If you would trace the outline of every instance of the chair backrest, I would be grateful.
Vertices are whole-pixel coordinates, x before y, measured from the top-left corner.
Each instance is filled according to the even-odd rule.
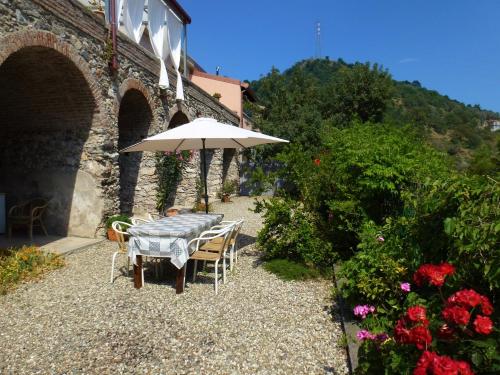
[[[149,220],[144,218],[134,217],[135,218],[131,218],[132,225],[138,225],[146,223],[149,223],[153,221],[154,220]]]
[[[31,213],[31,217],[33,220],[41,218],[49,203],[49,202],[44,199],[38,198],[30,202]]]
[[[120,221],[114,221],[112,224],[112,229],[115,231],[118,242],[119,250],[122,252],[127,252],[125,238],[128,234],[127,230],[131,225],[132,224]]]
[[[221,245],[215,250],[210,250],[210,252],[215,252],[219,254],[221,256],[226,252],[229,246],[230,240],[231,237],[234,230],[234,224],[230,224],[216,231],[219,232],[215,235],[211,235],[212,239],[217,238],[223,238],[223,240],[219,243],[217,243]]]
[[[232,239],[236,243],[238,236],[241,230],[244,223],[244,219],[238,219],[234,224],[234,228],[231,237],[230,242]]]
[[[225,253],[228,249],[230,245],[231,241],[234,237],[236,230],[236,224],[238,223],[234,223],[228,225],[224,228],[222,230],[224,234],[224,239],[221,246],[220,253],[221,255]]]
[[[148,217],[151,222],[164,218],[164,216],[155,213],[155,214],[148,213]]]

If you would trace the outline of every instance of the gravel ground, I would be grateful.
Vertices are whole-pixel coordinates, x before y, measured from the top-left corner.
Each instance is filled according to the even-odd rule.
[[[245,216],[247,220],[241,238],[243,245],[237,268],[228,278],[228,283],[220,286],[219,295],[214,295],[212,274],[208,272],[192,283],[189,274],[185,294],[176,296],[172,276],[156,280],[153,274],[146,273],[146,286],[140,290],[134,290],[131,278],[124,275],[117,278],[114,284],[109,283],[110,262],[116,243],[105,242],[67,258],[67,266],[48,275],[38,283],[26,284],[7,296],[0,297],[0,374],[47,373],[96,374],[125,373],[164,374],[347,374],[345,351],[338,343],[342,333],[339,323],[331,319],[330,282],[283,282],[259,266],[258,254],[253,243],[262,221],[258,215],[247,210],[253,205],[250,198],[235,198],[233,203],[216,204],[216,212],[224,213],[226,219]]]

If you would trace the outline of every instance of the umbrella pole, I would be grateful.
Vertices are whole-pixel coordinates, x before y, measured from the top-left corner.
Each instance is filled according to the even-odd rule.
[[[204,184],[204,188],[205,198],[204,196],[205,204],[205,210],[207,215],[209,211],[208,202],[208,198],[207,179],[207,175],[206,158],[205,139],[202,139],[202,146],[203,144],[202,153],[202,164],[203,172]]]

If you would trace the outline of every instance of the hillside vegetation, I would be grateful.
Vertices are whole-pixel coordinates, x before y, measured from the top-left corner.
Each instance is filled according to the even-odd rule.
[[[409,125],[429,143],[437,149],[452,155],[459,169],[474,168],[485,169],[484,161],[474,161],[478,156],[482,159],[487,158],[488,169],[497,163],[498,145],[498,136],[485,125],[491,120],[500,118],[500,114],[482,109],[478,105],[472,106],[461,103],[435,91],[424,88],[418,81],[394,81],[389,73],[377,65],[361,64],[348,64],[341,60],[316,59],[301,61],[282,73],[274,69],[260,79],[251,83],[259,98],[260,104],[266,109],[247,108],[254,116],[259,125],[274,134],[286,137],[293,141],[307,144],[314,143],[319,144],[318,138],[325,126],[346,127],[354,120],[393,123],[401,126]]]
[[[261,100],[261,106],[247,106],[260,130],[291,140],[290,144],[271,146],[251,151],[256,168],[252,180],[273,187],[274,196],[256,203],[255,211],[262,214],[264,225],[258,234],[256,243],[267,263],[266,269],[284,278],[304,278],[308,275],[328,275],[336,263],[345,282],[338,291],[357,318],[361,329],[356,336],[360,344],[356,374],[500,374],[500,182],[497,134],[482,126],[487,120],[498,118],[498,114],[462,104],[420,86],[418,82],[395,82],[387,71],[376,65],[312,60],[299,63],[283,73],[273,69],[269,74],[253,84]]]

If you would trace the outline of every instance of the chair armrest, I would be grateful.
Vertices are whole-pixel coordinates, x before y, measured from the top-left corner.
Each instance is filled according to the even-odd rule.
[[[30,212],[31,218],[37,218],[42,216],[45,210],[48,205],[48,202],[40,206],[36,206],[31,209],[31,214]]]
[[[23,210],[26,206],[27,206],[28,202],[22,202],[24,203],[17,204],[13,206],[9,209],[8,216],[10,216],[14,215],[16,211],[20,211],[21,215]]]
[[[149,223],[152,221],[142,218],[131,218],[131,221],[133,225],[140,225],[142,223]]]
[[[167,217],[159,214],[154,214],[154,217],[153,214],[149,213],[148,215],[148,219],[149,218],[151,222],[158,220]]]

